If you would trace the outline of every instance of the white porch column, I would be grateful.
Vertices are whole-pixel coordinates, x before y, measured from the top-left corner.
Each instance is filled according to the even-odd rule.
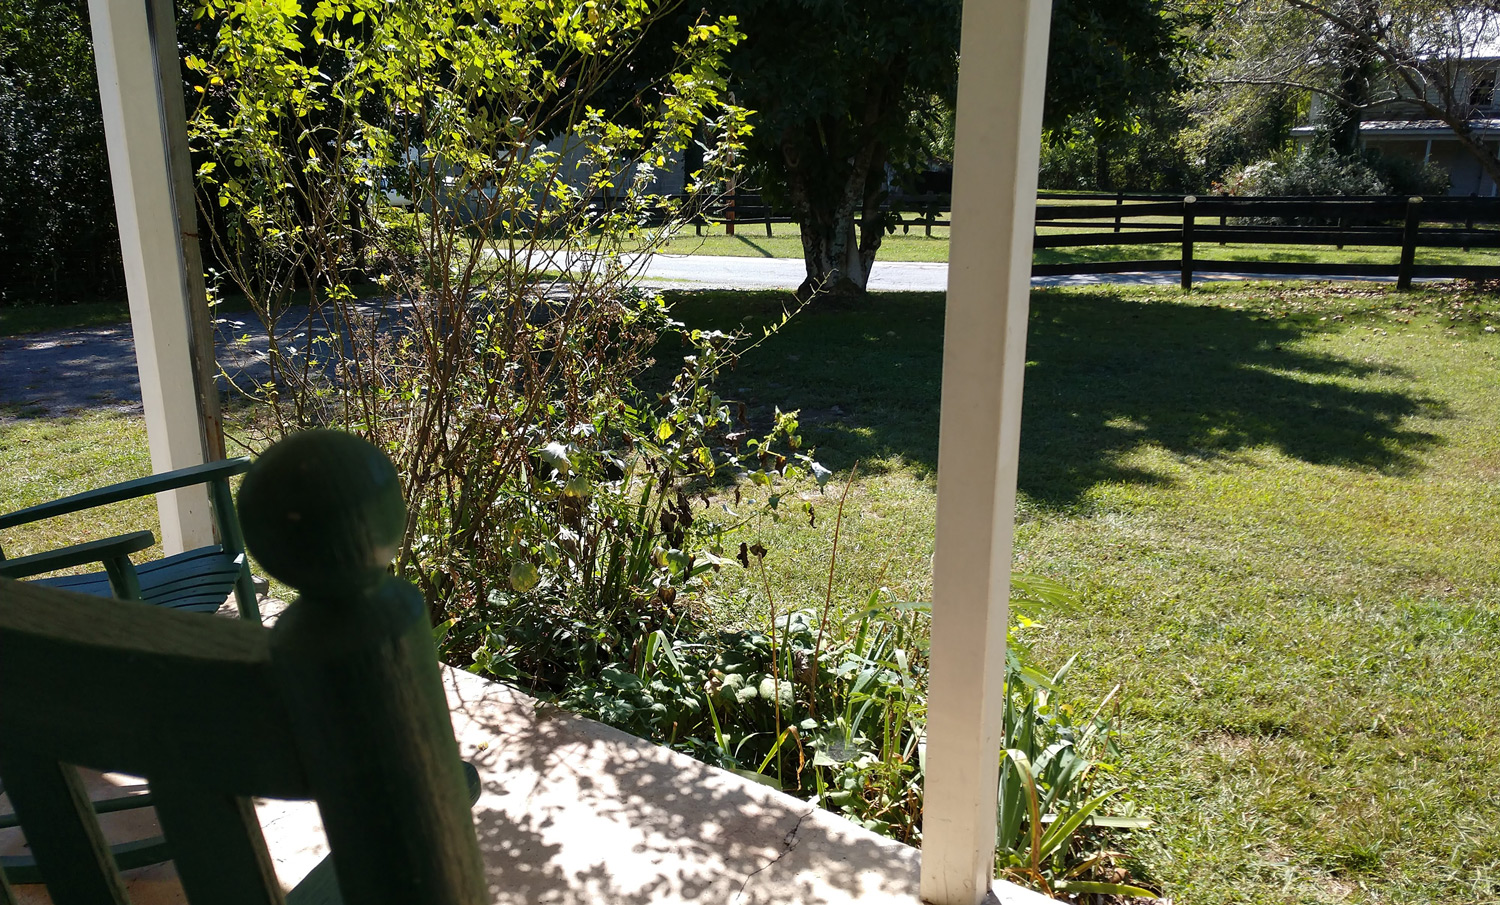
[[[192,362],[187,291],[162,104],[146,0],[89,0],[106,142],[110,153],[110,174],[124,260],[124,286],[130,298],[130,327],[135,335],[135,361],[141,375],[141,392],[153,471],[166,471],[204,463],[204,427],[199,419]],[[162,520],[162,542],[169,554],[214,542],[207,489],[198,487],[156,495],[156,506]]]
[[[200,419],[191,354],[189,304],[157,63],[147,0],[90,0],[90,13],[107,145],[153,469],[155,473],[205,462],[205,429]],[[158,495],[162,540],[168,554],[214,542],[206,488],[196,487]]]
[[[938,905],[976,905],[990,889],[996,841],[997,782],[1002,731],[1005,646],[1041,120],[1051,0],[964,0],[952,218],[943,368],[921,892],[923,900]]]

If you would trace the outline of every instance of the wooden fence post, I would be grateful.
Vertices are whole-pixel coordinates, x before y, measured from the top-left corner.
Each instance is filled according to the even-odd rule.
[[[1119,234],[1122,230],[1122,217],[1124,198],[1124,192],[1122,190],[1117,192],[1115,205],[1116,211],[1114,221],[1114,233]]]
[[[725,200],[726,211],[725,212],[725,221],[726,235],[731,237],[735,235],[736,205],[736,190],[732,183],[730,189]]]
[[[1475,227],[1474,208],[1473,203],[1467,206],[1468,214],[1465,224],[1466,239],[1468,233],[1472,233]],[[1471,249],[1466,245],[1462,247],[1462,251],[1466,253]],[[1471,193],[1469,197],[1472,199],[1477,199],[1477,193]]]
[[[1183,201],[1181,268],[1181,288],[1186,291],[1192,289],[1194,242],[1194,206],[1197,200],[1195,196],[1187,195]]]
[[[1423,199],[1419,196],[1413,196],[1408,199],[1397,283],[1398,290],[1405,291],[1410,290],[1420,219],[1420,207]]]

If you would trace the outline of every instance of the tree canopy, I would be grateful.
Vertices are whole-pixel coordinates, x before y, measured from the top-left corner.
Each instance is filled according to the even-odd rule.
[[[0,6],[0,304],[42,301],[53,303],[116,297],[123,292],[123,276],[85,0],[9,0]]]
[[[1327,112],[1321,124],[1331,149],[1346,155],[1354,153],[1360,119],[1396,101],[1450,127],[1460,143],[1494,180],[1500,181],[1500,157],[1477,136],[1473,121],[1490,101],[1471,90],[1471,61],[1493,55],[1500,44],[1500,3],[1490,0],[1228,0],[1217,5],[1215,35],[1224,48],[1223,62],[1213,78],[1221,84],[1293,89],[1320,97]]]
[[[888,168],[898,173],[923,163],[926,136],[954,96],[960,0],[916,3],[905,0],[726,0],[722,8],[735,14],[747,38],[731,57],[731,83],[738,103],[754,111],[752,136],[747,141],[748,161],[768,197],[792,209],[801,227],[808,278],[803,289],[862,292],[885,231],[880,206],[886,189]]]

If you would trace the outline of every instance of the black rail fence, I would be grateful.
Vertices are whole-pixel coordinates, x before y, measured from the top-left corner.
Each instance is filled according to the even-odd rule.
[[[697,235],[702,235],[703,228],[712,224],[724,227],[728,235],[736,235],[739,229],[763,227],[767,237],[774,237],[773,226],[777,224],[793,224],[797,221],[790,213],[770,205],[757,193],[738,192],[716,198],[691,219]],[[888,216],[894,216],[893,225],[908,234],[913,227],[921,228],[927,238],[935,227],[949,227],[947,215],[951,205],[951,195],[891,195],[880,207]]]
[[[1178,270],[1183,288],[1191,288],[1195,274],[1208,272],[1283,275],[1395,278],[1400,289],[1409,288],[1415,278],[1500,279],[1500,266],[1485,264],[1416,264],[1418,249],[1500,249],[1500,198],[1450,197],[1174,197],[1100,194],[1044,197],[1042,201],[1067,200],[1068,204],[1038,203],[1034,248],[1055,248],[1178,244],[1179,259],[1093,261],[1033,265],[1033,275],[1069,275]],[[1224,260],[1200,256],[1204,247],[1236,244],[1266,245],[1387,247],[1396,250],[1390,263]],[[1073,232],[1040,233],[1040,227],[1069,229]]]
[[[1251,275],[1395,278],[1400,289],[1409,288],[1414,278],[1500,280],[1500,264],[1416,263],[1419,249],[1500,250],[1500,198],[1460,197],[1321,196],[1293,197],[1173,196],[1137,193],[1040,193],[1036,214],[1035,249],[1177,245],[1178,258],[1041,263],[1033,266],[1033,276],[1048,276],[1179,271],[1183,288],[1190,289],[1197,273],[1239,273]],[[1233,245],[1321,246],[1393,249],[1389,263],[1216,259],[1211,249]],[[741,193],[716,200],[693,219],[699,235],[707,224],[721,224],[731,236],[738,229],[761,227],[772,237],[775,224],[795,223],[792,216],[767,204],[758,194]],[[934,227],[949,227],[950,195],[890,195],[883,207],[888,223],[905,234],[918,227],[930,238]]]

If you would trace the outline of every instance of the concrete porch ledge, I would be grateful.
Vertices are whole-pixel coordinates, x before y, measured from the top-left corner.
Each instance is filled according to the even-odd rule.
[[[769,787],[652,744],[596,722],[557,710],[505,685],[445,667],[444,677],[460,751],[479,770],[484,790],[473,811],[495,905],[640,905],[663,903],[706,905],[833,905],[855,902],[917,904],[919,852]],[[260,802],[258,811],[280,879],[290,888],[327,852],[316,808],[308,803]],[[168,864],[127,873],[132,901],[139,905],[177,905],[186,901]],[[1011,905],[1032,905],[1050,900],[1009,884],[997,883],[991,900]],[[105,827],[116,840],[150,834],[150,814]],[[16,887],[20,905],[41,905],[49,900],[39,886]],[[20,851],[20,840],[0,832],[0,853]],[[130,778],[95,779],[96,785],[129,786]]]
[[[866,831],[833,814],[755,782],[651,744],[601,724],[549,708],[508,687],[453,670],[447,676],[455,728],[464,755],[480,769],[486,789],[476,808],[478,830],[496,903],[546,903],[550,905],[677,902],[734,905],[868,901],[917,902],[918,851]]]

